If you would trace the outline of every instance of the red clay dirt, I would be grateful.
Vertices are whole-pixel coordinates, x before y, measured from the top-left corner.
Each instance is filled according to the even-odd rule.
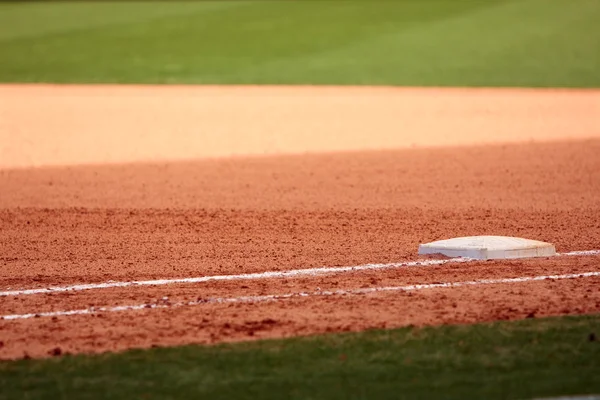
[[[600,95],[598,91],[488,89],[418,89],[362,88],[27,86],[0,86],[0,291],[84,283],[189,277],[416,260],[417,244],[449,237],[483,234],[519,236],[553,242],[559,251],[598,249],[600,245]],[[0,321],[0,358],[44,357],[60,346],[62,353],[91,352],[188,343],[211,343],[408,325],[476,322],[537,316],[600,312],[600,278],[595,277],[354,295],[318,296],[258,303],[204,304],[174,308],[167,305],[210,297],[234,297],[563,274],[600,271],[600,258],[592,256],[402,268],[312,277],[103,289],[67,293],[0,296],[0,315],[35,313],[114,306],[164,303],[165,308]]]

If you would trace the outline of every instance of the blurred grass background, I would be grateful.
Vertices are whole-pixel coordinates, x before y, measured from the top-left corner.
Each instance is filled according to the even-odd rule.
[[[529,86],[600,87],[600,2],[596,0],[405,0],[217,1],[109,2],[28,2],[0,4],[0,81],[7,82],[259,84],[343,84],[433,86]]]

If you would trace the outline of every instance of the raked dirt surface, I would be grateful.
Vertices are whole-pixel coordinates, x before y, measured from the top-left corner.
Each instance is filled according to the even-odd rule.
[[[450,237],[485,234],[517,236],[553,242],[559,252],[600,249],[600,91],[588,90],[446,89],[400,88],[0,85],[0,291],[116,281],[181,278],[417,260],[417,244]],[[461,323],[552,315],[600,312],[600,278],[596,276],[446,287],[434,286],[443,283],[600,272],[600,256],[582,256],[499,262],[454,263],[327,275],[86,290],[61,293],[1,296],[0,315],[40,314],[33,318],[0,320],[0,358],[41,357],[60,352],[97,352],[186,343],[210,343],[406,325]],[[41,313],[160,303],[161,308],[97,312],[81,315],[45,316]],[[203,302],[209,298],[236,298],[301,293],[310,295],[270,301]],[[362,293],[361,289],[415,285],[435,285],[421,290]],[[318,291],[343,290],[347,294],[321,295]]]

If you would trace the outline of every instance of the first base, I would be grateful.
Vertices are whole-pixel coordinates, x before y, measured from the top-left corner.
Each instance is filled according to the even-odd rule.
[[[427,243],[419,245],[419,255],[426,255],[439,254],[454,258],[459,257],[482,260],[505,259],[511,259],[554,256],[556,252],[554,244],[539,241],[515,237],[495,236],[473,236],[469,237],[461,237]]]

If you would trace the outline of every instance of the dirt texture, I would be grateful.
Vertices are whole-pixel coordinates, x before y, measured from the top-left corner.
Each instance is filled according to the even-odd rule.
[[[184,278],[417,260],[417,244],[450,237],[485,234],[516,236],[552,242],[560,252],[600,249],[600,92],[560,90],[230,87],[46,86],[0,85],[0,291],[116,281]],[[117,351],[131,348],[244,340],[404,326],[487,321],[552,315],[600,312],[600,277],[587,277],[356,294],[320,295],[325,291],[584,273],[600,271],[599,256],[583,256],[406,267],[315,276],[168,284],[159,286],[100,288],[69,292],[1,296],[0,315],[40,314],[34,318],[0,320],[0,358],[44,357],[67,353]],[[269,301],[202,302],[206,299],[296,294],[311,294]],[[145,305],[143,309],[46,316],[41,313]]]

